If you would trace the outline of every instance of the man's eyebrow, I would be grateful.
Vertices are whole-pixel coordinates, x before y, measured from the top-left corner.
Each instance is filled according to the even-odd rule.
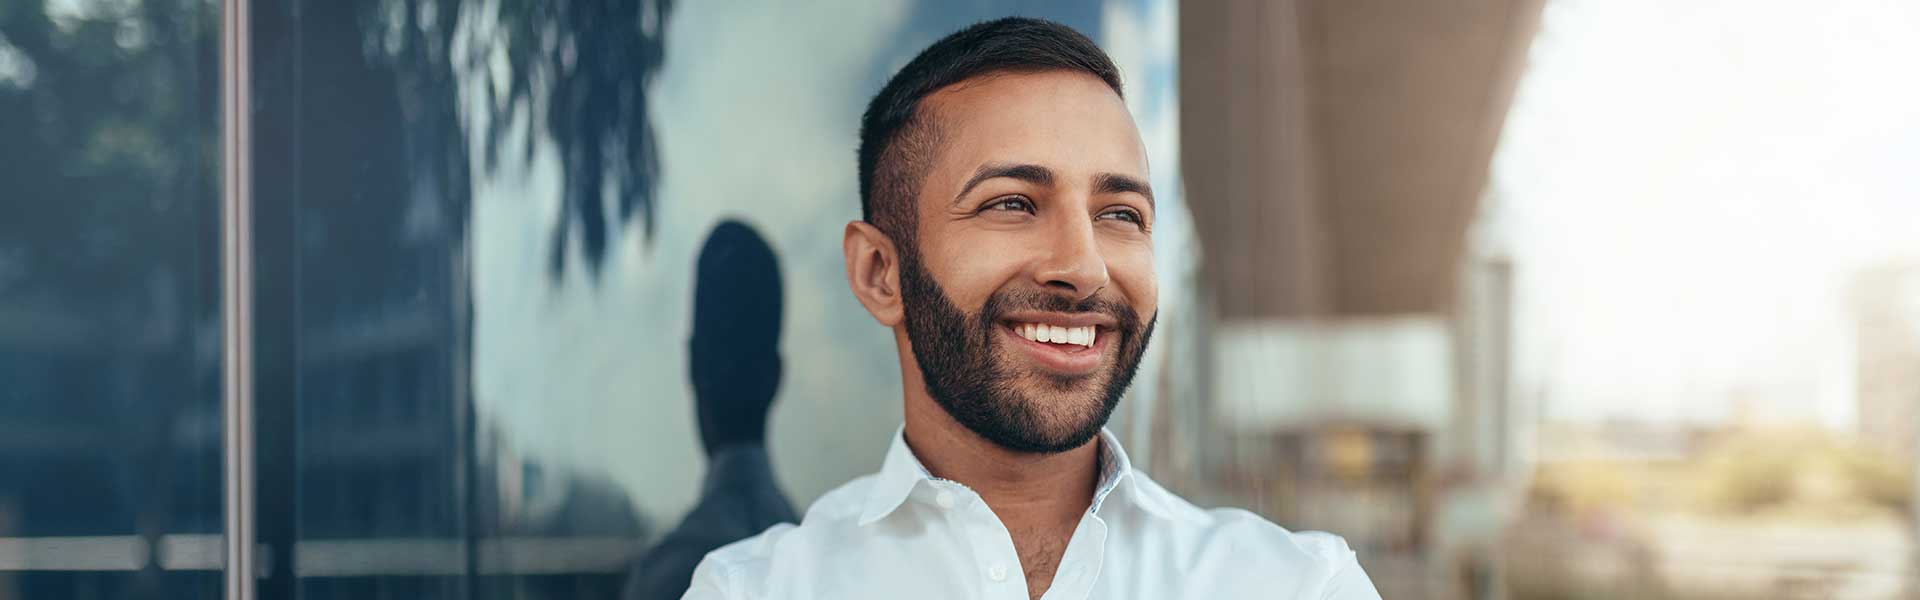
[[[1129,175],[1113,173],[1101,173],[1094,178],[1094,195],[1126,193],[1131,192],[1145,197],[1150,208],[1154,206],[1154,198],[1150,185],[1145,181]]]
[[[1055,179],[1054,173],[1046,167],[1033,164],[990,163],[981,166],[965,184],[955,198],[956,204],[979,184],[990,179],[1006,177],[1042,186],[1051,186]]]

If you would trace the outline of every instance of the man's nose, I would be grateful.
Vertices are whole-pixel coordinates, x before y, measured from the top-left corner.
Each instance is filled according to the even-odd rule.
[[[1050,233],[1050,243],[1046,244],[1047,255],[1039,262],[1035,274],[1036,282],[1051,290],[1068,294],[1076,301],[1083,300],[1109,284],[1110,279],[1106,263],[1100,251],[1091,219],[1074,218],[1068,219]]]

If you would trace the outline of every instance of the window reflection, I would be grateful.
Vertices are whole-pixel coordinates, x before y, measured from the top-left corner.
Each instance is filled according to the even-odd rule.
[[[209,597],[220,593],[218,553],[221,528],[218,233],[217,8],[211,3],[10,3],[0,11],[0,209],[0,438],[0,598],[128,598]]]

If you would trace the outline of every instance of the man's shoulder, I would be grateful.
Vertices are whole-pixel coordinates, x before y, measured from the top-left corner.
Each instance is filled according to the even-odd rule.
[[[1144,473],[1134,472],[1144,508],[1155,509],[1156,516],[1166,518],[1174,530],[1170,537],[1179,541],[1166,549],[1190,556],[1199,553],[1223,551],[1232,556],[1265,561],[1282,560],[1316,571],[1335,571],[1355,560],[1355,554],[1342,536],[1320,531],[1292,531],[1248,510],[1233,507],[1201,508],[1162,487]]]
[[[1248,510],[1236,508],[1201,508],[1166,490],[1137,470],[1135,488],[1140,509],[1132,523],[1135,543],[1120,545],[1134,550],[1124,559],[1137,569],[1153,565],[1181,565],[1172,576],[1190,591],[1205,589],[1204,596],[1219,597],[1271,596],[1278,590],[1296,590],[1285,597],[1377,600],[1378,596],[1348,543],[1338,535],[1315,531],[1292,531]]]

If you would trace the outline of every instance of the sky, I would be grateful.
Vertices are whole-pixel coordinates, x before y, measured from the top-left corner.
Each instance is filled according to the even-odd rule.
[[[1620,419],[1723,423],[1743,404],[1765,418],[1814,421],[1843,430],[1854,425],[1845,287],[1851,274],[1866,266],[1905,261],[1920,265],[1920,78],[1913,75],[1920,52],[1920,4],[1896,1],[1798,2],[1610,0],[1549,1],[1506,123],[1482,215],[1488,252],[1510,255],[1516,267],[1516,393],[1541,402],[1544,419],[1566,421]]]

